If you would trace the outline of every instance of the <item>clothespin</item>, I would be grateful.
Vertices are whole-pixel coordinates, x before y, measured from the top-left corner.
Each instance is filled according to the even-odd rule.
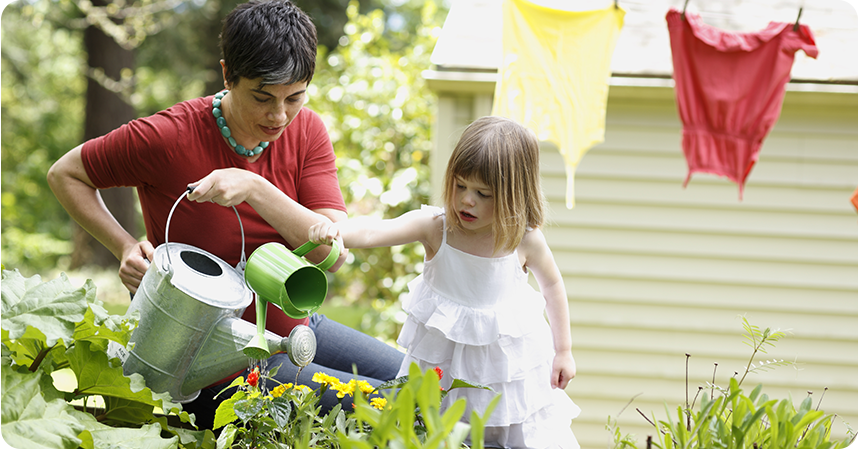
[[[794,23],[793,31],[798,31],[799,27],[799,22],[802,12],[803,8],[802,5],[799,9],[798,15],[796,21],[795,25]]]
[[[683,9],[681,13],[681,16],[682,20],[686,20],[685,14],[687,6],[689,2],[689,0],[685,0]]]

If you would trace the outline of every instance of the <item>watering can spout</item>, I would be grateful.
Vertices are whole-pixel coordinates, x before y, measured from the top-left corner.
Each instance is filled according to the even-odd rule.
[[[315,266],[303,257],[319,245],[309,242],[292,251],[279,243],[271,242],[258,247],[251,255],[245,267],[244,278],[247,285],[256,295],[255,305],[256,313],[257,333],[243,349],[244,354],[250,358],[260,360],[268,358],[271,353],[264,337],[266,318],[267,303],[272,302],[286,315],[294,319],[302,319],[310,316],[320,307],[327,295],[327,279],[324,271],[332,267],[341,252],[336,242],[325,260]]]
[[[246,345],[243,349],[244,354],[248,357],[255,360],[261,360],[268,359],[271,355],[265,336],[266,313],[267,309],[266,301],[258,296],[255,302],[256,322],[256,333]]]
[[[248,367],[248,359],[242,346],[250,338],[256,339],[257,335],[254,325],[237,317],[228,317],[216,324],[192,363],[181,389],[183,393],[194,392],[233,375]],[[297,325],[286,338],[267,331],[263,335],[263,344],[274,353],[285,353],[293,364],[299,367],[304,367],[311,363],[316,353],[316,340],[313,331],[307,326]]]

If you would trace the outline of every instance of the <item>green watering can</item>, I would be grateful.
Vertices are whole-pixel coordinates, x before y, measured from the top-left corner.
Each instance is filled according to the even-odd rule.
[[[244,276],[245,282],[256,295],[256,314],[257,334],[242,350],[248,357],[260,360],[268,358],[270,354],[265,336],[266,303],[274,303],[288,316],[295,319],[300,319],[308,317],[317,311],[327,296],[327,280],[325,272],[333,266],[340,254],[339,245],[335,242],[329,255],[320,263],[315,265],[303,257],[320,244],[307,242],[293,251],[279,243],[271,242],[258,247],[250,256],[245,267]]]

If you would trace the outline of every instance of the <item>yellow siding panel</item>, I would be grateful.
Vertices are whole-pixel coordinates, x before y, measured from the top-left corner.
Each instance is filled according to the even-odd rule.
[[[688,170],[680,146],[680,126],[671,88],[644,88],[640,96],[635,88],[610,89],[605,142],[586,153],[575,175],[576,208],[569,210],[564,207],[565,174],[562,159],[551,143],[542,145],[542,182],[550,208],[545,234],[562,273],[570,302],[573,349],[579,371],[566,390],[583,411],[572,427],[583,448],[606,448],[611,442],[606,418],[617,419],[623,433],[636,433],[640,448],[654,431],[635,409],[665,421],[664,401],[672,410],[695,396],[699,386],[708,386],[717,363],[716,385],[726,386],[734,371],[742,373],[752,352],[743,339],[742,314],[754,325],[790,331],[789,335],[754,359],[796,361],[796,367],[779,367],[749,375],[743,384],[747,392],[761,382],[770,398],[792,397],[797,405],[812,390],[816,405],[827,386],[820,408],[838,414],[833,435],[838,438],[858,424],[858,214],[848,199],[858,185],[857,94],[792,93],[786,97],[781,118],[767,139],[749,178],[741,201],[737,184],[709,174],[694,174],[687,188],[681,187]],[[445,128],[443,155],[449,155],[458,129],[450,122]],[[476,98],[466,97],[448,105],[452,108],[478,110]],[[685,390],[685,353],[690,353],[689,385]]]

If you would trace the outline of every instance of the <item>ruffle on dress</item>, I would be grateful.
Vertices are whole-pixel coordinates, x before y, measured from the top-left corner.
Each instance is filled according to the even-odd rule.
[[[482,346],[475,346],[448,341],[439,330],[425,327],[410,317],[404,324],[398,343],[409,350],[409,356],[429,368],[437,366],[446,367],[445,372],[448,376],[487,385],[497,383],[510,383],[526,377],[537,367],[543,366],[553,358],[554,354],[551,348],[546,348],[547,339],[551,340],[547,330],[539,330],[526,339],[502,339],[494,343]],[[404,362],[403,372],[408,372],[408,362]],[[545,377],[548,381],[549,371]]]
[[[570,399],[564,390],[552,388],[550,384],[551,360],[529,370],[524,378],[498,383],[482,383],[493,389],[459,388],[451,390],[443,402],[443,408],[447,408],[459,398],[465,398],[468,403],[468,408],[482,415],[495,395],[502,394],[503,401],[498,404],[487,422],[487,426],[503,426],[526,423],[546,409],[565,423],[568,429],[571,420],[579,415],[580,410]],[[444,374],[441,382],[443,387],[449,387],[453,378],[463,378],[459,376]]]
[[[411,316],[428,327],[438,329],[447,338],[458,343],[473,345],[487,345],[505,337],[518,338],[546,324],[543,314],[545,303],[543,297],[526,283],[516,289],[516,292],[509,292],[505,299],[490,308],[478,308],[460,303],[456,300],[436,291],[424,279],[424,275],[420,275],[407,284],[410,293],[403,306],[404,310]]]
[[[487,426],[484,431],[485,443],[501,448],[529,448],[548,449],[552,448],[569,449],[581,448],[569,427],[570,419],[579,415],[579,408],[567,399],[563,391],[556,389],[556,397],[560,394],[565,397],[532,415],[524,422],[501,427]]]

